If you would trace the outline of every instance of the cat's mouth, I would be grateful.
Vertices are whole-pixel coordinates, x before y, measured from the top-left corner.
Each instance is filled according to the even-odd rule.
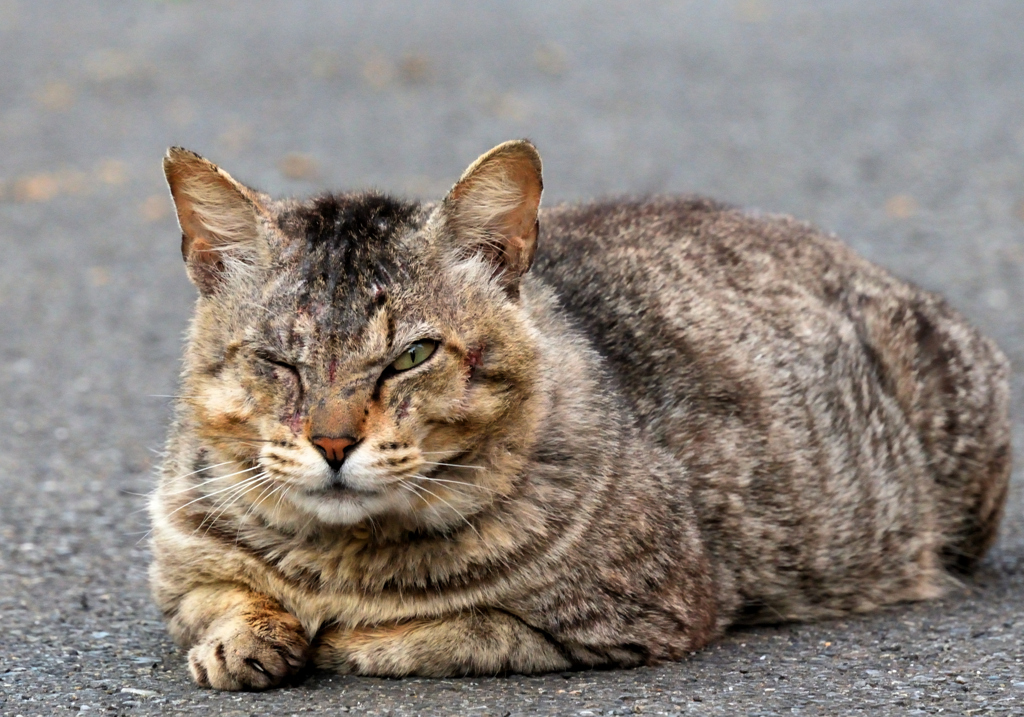
[[[316,489],[308,489],[304,492],[311,497],[341,500],[351,500],[375,496],[379,495],[380,491],[356,487],[341,481],[333,481],[329,484]]]

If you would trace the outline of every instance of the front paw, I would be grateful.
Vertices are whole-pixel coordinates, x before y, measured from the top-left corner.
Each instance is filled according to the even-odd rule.
[[[227,618],[212,625],[202,640],[189,651],[188,659],[190,672],[199,685],[224,690],[262,690],[277,685],[286,677],[299,671],[305,664],[309,648],[309,643],[298,620],[288,613],[278,610],[254,609],[245,613]]]

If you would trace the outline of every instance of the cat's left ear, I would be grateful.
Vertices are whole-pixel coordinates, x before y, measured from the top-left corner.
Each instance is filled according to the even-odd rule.
[[[222,284],[231,263],[250,264],[256,261],[259,251],[259,216],[266,214],[258,193],[237,182],[229,174],[201,156],[179,147],[171,147],[162,163],[182,232],[181,252],[190,278],[204,296],[214,294]]]
[[[442,205],[442,212],[447,230],[451,233],[461,254],[481,254],[493,265],[496,275],[511,295],[517,296],[520,279],[532,265],[538,234],[538,213],[543,187],[541,158],[533,144],[526,140],[514,140],[497,146],[477,159],[465,172],[446,197]]]

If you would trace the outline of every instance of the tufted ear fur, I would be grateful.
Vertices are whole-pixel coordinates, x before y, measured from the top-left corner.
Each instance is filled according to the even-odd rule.
[[[222,284],[227,265],[233,262],[249,263],[255,258],[259,215],[265,212],[256,193],[236,181],[227,173],[201,156],[179,147],[171,147],[162,164],[175,206],[182,235],[181,251],[191,280],[203,295],[214,294]]]
[[[538,233],[538,211],[543,187],[541,159],[535,147],[528,140],[514,140],[497,146],[477,159],[464,173],[445,198],[442,208],[446,224],[460,252],[467,254],[481,253],[493,265],[496,275],[511,295],[517,296],[519,281],[532,265]]]

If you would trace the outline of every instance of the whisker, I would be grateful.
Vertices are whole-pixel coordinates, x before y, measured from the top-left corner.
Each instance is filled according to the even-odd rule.
[[[223,491],[224,495],[214,501],[213,504],[214,509],[229,505],[237,498],[264,483],[267,475],[265,472],[246,478]]]
[[[276,480],[272,478],[269,485],[261,492],[253,502],[253,507],[257,506],[264,498],[268,491],[270,491],[270,495],[272,495],[274,490],[282,485],[281,484],[275,485]],[[249,514],[248,513],[242,517],[244,518]]]
[[[479,470],[487,470],[487,468],[480,466],[475,466],[460,464],[427,461],[423,461],[423,463],[428,465],[443,466],[451,467],[472,469]]]
[[[208,514],[192,534],[199,531],[209,518],[210,523],[203,535],[207,535],[212,527],[223,514],[243,496],[251,490],[259,487],[268,481],[266,473],[261,473],[256,476],[250,477],[235,486],[235,492],[230,492],[215,504],[214,508],[221,508],[212,518]]]
[[[222,507],[229,505],[234,496],[240,495],[239,486],[234,484],[225,496],[217,500],[213,501],[210,512],[207,512],[198,526],[193,530],[191,535],[195,536],[210,520],[210,524],[204,533],[204,536],[208,534],[210,528],[212,528],[220,513],[213,517],[212,512]]]
[[[280,482],[278,486],[265,497],[268,502],[276,494],[279,496],[273,510],[275,513],[280,510],[281,504],[286,494],[286,489],[289,485],[284,482]]]
[[[275,443],[275,439],[264,439],[249,437],[242,437],[223,435],[208,435],[205,437],[218,440],[226,440],[239,442],[256,443]]]
[[[395,485],[406,490],[424,502],[425,505],[429,506],[429,502],[418,490],[419,486],[412,484],[405,483],[404,481],[400,481]]]
[[[131,511],[127,514],[128,518],[139,514],[144,513],[149,511],[150,506],[147,503],[147,505],[135,510]]]
[[[493,493],[498,493],[498,491],[486,486],[465,482],[424,476],[420,474],[414,474],[413,477],[431,482],[451,484],[465,486],[489,491]]]
[[[211,483],[229,478],[259,469],[259,465],[232,473],[207,479],[197,484],[194,484],[182,489],[164,494],[170,496],[188,492],[192,490],[201,488]]]
[[[207,470],[211,470],[234,462],[236,461],[227,461],[217,464],[211,466],[207,466],[185,474],[176,476],[169,480],[177,480],[188,477]]]
[[[415,495],[420,496],[418,492],[414,490],[415,486],[412,485],[400,480],[394,484],[408,491]]]
[[[266,495],[265,500],[269,501],[273,496],[273,494],[281,492],[288,487],[288,483],[283,480],[278,480],[278,486],[273,487],[273,489],[270,493]],[[264,501],[264,495],[266,491],[258,495],[253,503],[253,507]],[[273,508],[276,510],[281,507],[281,498],[285,496],[283,492],[278,500],[278,504]]]
[[[281,504],[285,496],[285,491],[282,490],[279,495],[277,502],[275,505],[275,512],[280,510]],[[286,486],[282,482],[282,487]]]
[[[260,495],[256,500],[251,503],[249,507],[241,517],[236,520],[238,524],[235,541],[237,544],[242,523],[255,507],[260,497],[269,490],[272,489],[275,479],[266,472],[261,475],[261,479],[247,486],[244,490],[234,494],[230,494],[224,500],[225,504],[217,514],[212,518],[210,525],[211,529],[214,523],[230,508],[241,500],[252,491],[262,488]]]
[[[252,503],[247,511],[240,517],[238,528],[236,531],[236,535],[235,542],[238,542],[239,535],[241,528],[248,517],[255,509],[268,491],[272,491],[275,490],[274,479],[272,478],[268,481],[264,483],[265,487]]]
[[[297,534],[302,535],[306,535],[306,531],[310,526],[317,518],[316,514],[314,512],[304,524]],[[281,498],[279,498],[278,507],[280,506],[280,502]],[[283,497],[284,493],[282,491],[281,496]]]
[[[482,537],[474,525],[459,511],[450,503],[432,491],[421,485],[418,485],[417,488],[424,491],[433,496],[445,504],[463,520],[470,529],[480,538]]]
[[[261,477],[261,475],[247,477],[240,482],[213,492],[204,494],[194,499],[170,512],[166,517],[172,516],[179,511],[197,502],[201,501],[237,488],[257,479]]]

